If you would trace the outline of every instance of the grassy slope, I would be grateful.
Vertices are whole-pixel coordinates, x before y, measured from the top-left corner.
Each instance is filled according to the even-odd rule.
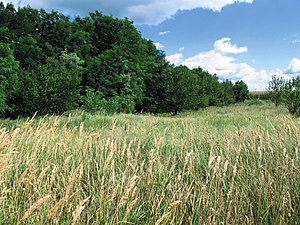
[[[300,223],[300,165],[299,154],[300,120],[290,117],[284,108],[275,108],[271,105],[265,104],[257,106],[240,105],[222,108],[211,108],[202,111],[183,114],[177,117],[156,117],[149,115],[120,115],[106,116],[77,112],[70,116],[50,117],[25,121],[3,121],[0,133],[0,191],[0,224],[115,224],[119,223],[138,224],[294,224]]]

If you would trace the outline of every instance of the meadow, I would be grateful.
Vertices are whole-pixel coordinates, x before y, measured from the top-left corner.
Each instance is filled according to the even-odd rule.
[[[34,117],[26,120],[0,120],[0,224],[175,224],[300,224],[300,162],[299,158],[300,140],[300,119],[291,117],[284,107],[275,108],[272,104],[263,103],[258,105],[242,104],[220,108],[215,107],[195,112],[186,112],[177,116],[131,115],[122,114],[108,115],[78,111],[59,116]]]

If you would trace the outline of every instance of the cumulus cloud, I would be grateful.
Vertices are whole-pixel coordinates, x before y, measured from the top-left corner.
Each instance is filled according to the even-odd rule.
[[[227,37],[226,37],[219,40],[215,41],[214,46],[215,51],[224,54],[234,54],[245,53],[249,50],[248,49],[247,47],[237,47],[236,45],[232,45],[230,41],[231,41],[231,39]]]
[[[103,0],[63,0],[65,1],[57,0],[41,0],[37,1],[31,0],[22,0],[24,1],[16,0],[4,0],[5,3],[12,2],[16,5],[24,6],[29,5],[36,8],[44,8],[48,10],[54,9],[71,14],[74,14],[84,16],[90,11],[98,10],[108,14],[111,14],[118,17],[127,17],[137,23],[144,24],[158,24],[174,15],[181,10],[190,10],[200,8],[210,9],[214,11],[219,11],[225,6],[236,3],[252,3],[254,0],[181,0],[163,0],[165,1],[157,0]]]
[[[223,80],[228,79],[234,82],[240,80],[246,82],[250,90],[265,90],[266,86],[270,79],[271,75],[266,72],[268,71],[262,70],[258,71],[247,63],[237,63],[235,58],[228,56],[222,54],[214,50],[210,50],[212,51],[200,53],[197,55],[183,60],[182,64],[190,68],[195,68],[200,67],[212,74],[216,74],[219,78]]]
[[[183,46],[179,48],[179,52],[183,52],[185,49],[185,47]]]
[[[183,61],[183,54],[179,53],[177,53],[166,57],[166,60],[170,62],[172,64],[176,65],[176,66],[180,65]]]
[[[192,57],[184,58],[183,54],[179,53],[174,54],[167,57],[167,60],[176,65],[184,65],[190,68],[195,68],[200,67],[212,74],[216,74],[221,80],[228,79],[234,82],[240,80],[246,82],[250,90],[265,90],[270,79],[273,74],[271,72],[269,73],[265,70],[258,71],[254,68],[248,64],[244,62],[239,62],[233,57],[228,54],[234,54],[243,53],[247,52],[248,48],[246,47],[239,47],[230,43],[230,38],[223,38],[214,42],[214,49],[206,52],[202,52]]]
[[[299,75],[300,73],[300,59],[296,58],[293,58],[288,67],[284,70],[284,74],[297,75]]]
[[[158,35],[163,36],[171,32],[169,31],[162,31],[158,33]]]
[[[164,45],[159,42],[157,42],[153,44],[157,47],[156,48],[160,49],[164,48]]]
[[[299,44],[300,43],[300,39],[296,39],[291,42],[294,44]]]
[[[250,90],[264,90],[268,87],[268,83],[273,75],[279,76],[288,79],[300,75],[300,59],[294,57],[289,64],[286,69],[283,70],[278,68],[274,71],[258,70],[248,64],[244,62],[238,62],[234,57],[228,56],[228,52],[229,53],[233,54],[246,52],[246,48],[242,51],[240,47],[230,44],[230,46],[236,46],[233,48],[229,47],[222,51],[219,51],[219,44],[215,44],[218,43],[223,43],[224,38],[217,40],[214,45],[214,49],[207,52],[202,52],[192,57],[184,59],[182,55],[181,60],[183,61],[179,64],[185,65],[190,68],[195,68],[200,67],[212,74],[216,74],[221,80],[228,79],[234,82],[238,80],[243,80],[248,86]]]

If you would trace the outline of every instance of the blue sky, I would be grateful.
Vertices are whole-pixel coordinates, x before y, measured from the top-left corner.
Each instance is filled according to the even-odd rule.
[[[176,65],[185,65],[191,68],[201,67],[211,73],[216,73],[220,79],[230,79],[234,81],[242,79],[246,82],[251,90],[265,90],[269,81],[274,74],[288,78],[300,75],[300,0],[163,0],[63,0],[41,0],[37,1],[29,0],[11,1],[16,5],[20,4],[20,6],[29,5],[36,8],[54,9],[70,15],[78,15],[85,16],[90,11],[99,10],[120,18],[127,17],[135,22],[135,25],[144,37],[153,40],[157,47],[165,52],[168,60]]]

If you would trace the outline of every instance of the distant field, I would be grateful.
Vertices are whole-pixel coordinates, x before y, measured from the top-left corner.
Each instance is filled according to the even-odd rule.
[[[220,108],[209,108],[198,112],[184,113],[177,117],[145,115],[100,115],[77,111],[65,116],[48,116],[41,118],[14,121],[6,120],[0,121],[0,195],[0,224],[164,224],[300,224],[300,163],[299,154],[300,120],[290,116],[285,108],[266,104],[248,106],[244,104]]]
[[[266,91],[250,91],[250,94],[256,95],[257,93],[257,95],[261,94],[265,94],[269,92]]]

